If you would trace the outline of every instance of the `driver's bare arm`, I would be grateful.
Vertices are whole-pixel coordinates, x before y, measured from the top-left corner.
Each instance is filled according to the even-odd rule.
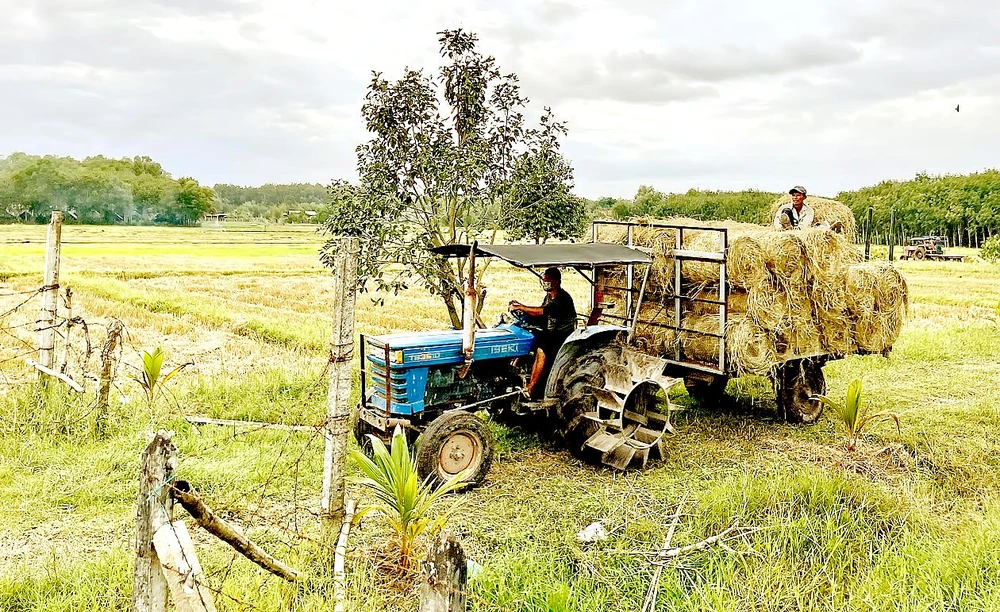
[[[511,312],[519,311],[530,316],[542,316],[544,313],[542,306],[527,306],[513,299],[509,304],[508,310]]]
[[[524,313],[531,316],[541,316],[545,313],[541,306],[530,306],[520,305],[519,310]]]

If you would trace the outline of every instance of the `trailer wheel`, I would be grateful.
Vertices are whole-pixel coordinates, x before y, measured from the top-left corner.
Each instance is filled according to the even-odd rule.
[[[472,413],[461,411],[444,413],[432,421],[422,433],[417,442],[416,460],[418,473],[424,479],[430,477],[439,482],[443,482],[464,471],[469,471],[464,481],[470,486],[476,486],[484,481],[492,463],[494,439],[486,424]]]
[[[774,379],[774,383],[778,415],[790,422],[803,423],[814,423],[823,412],[823,405],[820,401],[809,399],[813,396],[826,393],[826,384],[822,369],[823,361],[808,358],[785,362],[779,369]]]

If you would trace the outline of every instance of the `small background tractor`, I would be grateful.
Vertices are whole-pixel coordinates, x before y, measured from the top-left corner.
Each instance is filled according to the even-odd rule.
[[[671,390],[682,385],[705,401],[720,395],[733,372],[726,359],[727,297],[725,287],[728,234],[725,228],[663,225],[679,229],[678,247],[672,253],[676,267],[675,314],[652,323],[677,330],[677,334],[702,333],[719,343],[718,362],[700,363],[686,357],[680,348],[669,358],[655,355],[631,341],[639,317],[653,260],[647,252],[631,247],[632,226],[625,222],[600,222],[629,226],[627,245],[596,242],[599,225],[595,222],[592,243],[576,244],[508,245],[451,245],[434,249],[439,256],[470,258],[469,279],[473,278],[476,258],[491,257],[534,272],[552,266],[576,269],[591,285],[589,309],[578,303],[577,311],[587,313],[549,364],[543,401],[527,401],[521,396],[533,360],[534,336],[524,320],[503,322],[491,329],[476,329],[476,287],[466,287],[463,330],[415,332],[361,338],[361,397],[353,432],[364,449],[368,433],[387,439],[399,425],[416,444],[419,474],[444,480],[466,470],[468,483],[477,484],[484,479],[492,461],[493,441],[489,428],[475,413],[483,410],[504,422],[526,424],[585,459],[617,469],[640,468],[667,454],[673,406],[668,397]],[[806,355],[775,366],[773,376],[779,412],[796,421],[813,422],[823,407],[809,397],[826,391],[821,366],[834,355]],[[709,262],[720,267],[721,290],[715,299],[692,298],[682,287],[681,267],[685,261]],[[719,310],[719,330],[705,333],[681,328],[680,313],[686,300],[711,301]],[[719,248],[715,253],[680,249],[684,231],[718,232]],[[617,293],[626,304],[605,303],[598,280],[612,277],[626,280]]]
[[[922,236],[909,239],[900,258],[904,260],[914,259],[919,260],[927,259],[932,260],[964,261],[964,256],[960,255],[945,254],[943,249],[949,245],[946,237],[938,236]]]

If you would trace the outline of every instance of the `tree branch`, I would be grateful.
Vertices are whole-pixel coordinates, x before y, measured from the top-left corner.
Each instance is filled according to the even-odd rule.
[[[186,481],[178,480],[171,487],[172,495],[191,515],[202,527],[231,546],[260,567],[288,581],[295,581],[301,576],[299,572],[273,557],[247,538],[240,529],[230,524],[216,515],[205,504],[203,500]]]

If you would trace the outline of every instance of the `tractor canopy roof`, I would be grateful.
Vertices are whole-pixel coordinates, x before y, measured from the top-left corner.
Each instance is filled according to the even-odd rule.
[[[593,268],[616,265],[639,264],[649,264],[653,261],[650,255],[639,250],[616,244],[600,243],[574,243],[570,244],[538,244],[476,245],[476,257],[496,257],[518,267],[527,268],[537,268],[553,266],[565,266],[577,268]],[[434,253],[447,257],[469,257],[471,245],[453,244],[430,249]]]

